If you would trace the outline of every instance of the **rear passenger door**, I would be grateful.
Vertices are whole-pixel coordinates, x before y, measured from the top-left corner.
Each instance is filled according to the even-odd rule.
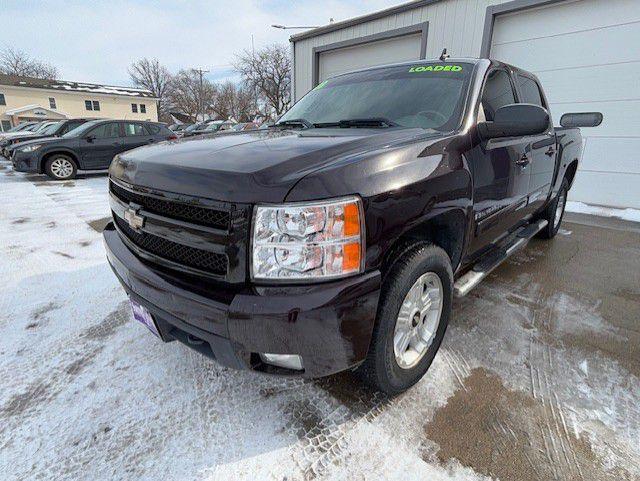
[[[115,155],[122,149],[123,142],[122,140],[119,122],[107,122],[99,125],[88,132],[80,141],[81,168],[91,170],[106,169]]]
[[[529,137],[531,157],[529,189],[529,205],[528,210],[532,211],[542,207],[551,189],[551,185],[555,169],[556,153],[556,138],[552,122],[549,122],[549,127],[545,133]],[[518,92],[519,102],[537,105],[549,110],[539,85],[535,78],[518,71],[515,76]]]
[[[470,253],[472,257],[481,254],[483,250],[504,236],[522,219],[529,191],[529,153],[530,137],[507,137],[482,141],[470,151],[470,164],[474,183],[474,206],[475,236],[470,245]],[[477,118],[477,122],[493,121],[495,113],[500,107],[516,103],[516,96],[510,72],[504,68],[493,68],[487,73],[484,83]]]
[[[149,133],[144,124],[137,122],[124,122],[124,146],[123,150],[130,150],[137,147],[154,142],[154,137]]]

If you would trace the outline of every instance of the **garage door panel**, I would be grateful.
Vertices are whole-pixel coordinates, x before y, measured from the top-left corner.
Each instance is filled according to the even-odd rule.
[[[587,31],[564,35],[559,37],[550,37],[509,43],[495,46],[492,50],[492,57],[537,72],[553,69],[562,69],[566,70],[577,67],[605,64],[612,64],[637,61],[640,57],[640,23],[636,23],[614,27]]]
[[[320,53],[319,62],[319,80],[322,81],[334,75],[361,68],[392,63],[419,59],[421,48],[421,34],[413,34],[349,47],[347,47]]]
[[[607,101],[622,100],[640,100],[640,88],[637,87],[640,82],[640,61],[617,65],[604,65],[592,67],[558,71],[550,71],[537,73],[549,100],[552,103]]]
[[[640,175],[640,138],[600,138],[592,137],[585,140],[584,151],[582,160],[580,164],[580,169],[587,171],[604,172],[630,173]],[[640,185],[636,188],[640,189]]]
[[[598,127],[582,129],[584,137],[594,136],[599,137],[638,137],[640,134],[640,101],[629,102],[603,102],[581,103],[565,103],[557,105],[550,102],[551,113],[555,124],[558,124],[562,114],[572,112],[601,112],[603,116],[602,124]]]
[[[502,16],[497,18],[495,32],[492,39],[494,45],[510,42],[564,34],[581,30],[597,29],[606,26],[622,24],[640,20],[640,3],[636,0],[613,1],[593,0],[584,0],[575,5],[575,1]],[[558,18],[565,19],[559,25]]]
[[[640,208],[640,196],[637,195],[638,185],[640,185],[640,175],[632,174],[610,173],[606,173],[582,171],[578,171],[572,188],[569,195],[569,200],[577,201],[594,204],[618,207],[622,207]]]

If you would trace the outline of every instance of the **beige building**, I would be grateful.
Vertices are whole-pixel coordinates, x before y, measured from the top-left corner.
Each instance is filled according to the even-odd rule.
[[[137,88],[102,85],[54,80],[46,80],[0,74],[0,130],[5,131],[21,122],[37,120],[52,120],[74,118],[104,118],[158,121],[157,99],[147,90]]]

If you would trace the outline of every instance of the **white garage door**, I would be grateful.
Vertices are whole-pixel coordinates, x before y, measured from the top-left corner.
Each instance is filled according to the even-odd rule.
[[[492,41],[491,56],[533,72],[539,77],[547,94],[556,126],[564,112],[598,111],[603,113],[604,119],[600,127],[583,129],[585,141],[583,157],[571,196],[574,200],[611,206],[640,208],[640,0],[584,0],[564,2],[546,7],[498,16],[495,21]]]
[[[319,60],[319,82],[327,78],[337,74],[365,67],[419,59],[420,57],[421,35],[419,33],[394,38],[371,42],[365,44],[342,48],[320,53]]]

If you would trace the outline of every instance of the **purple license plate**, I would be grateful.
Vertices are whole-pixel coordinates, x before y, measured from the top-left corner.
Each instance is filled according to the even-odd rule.
[[[160,334],[153,318],[150,312],[143,306],[132,300],[130,302],[134,318],[138,321],[146,326],[153,334],[159,338],[161,338]]]

